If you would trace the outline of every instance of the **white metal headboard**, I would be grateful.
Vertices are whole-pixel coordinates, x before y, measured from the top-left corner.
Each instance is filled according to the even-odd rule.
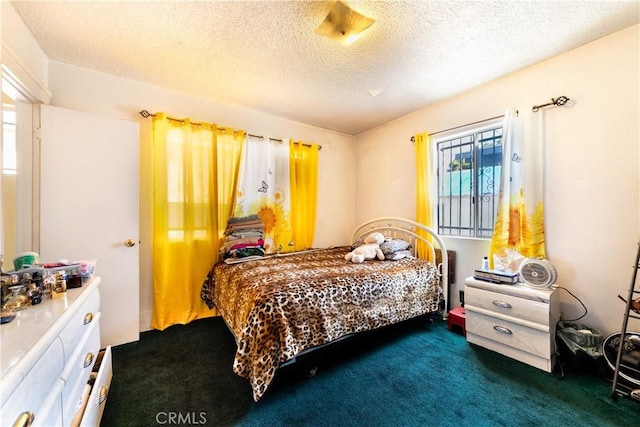
[[[441,254],[441,263],[437,265],[441,280],[442,296],[444,300],[444,308],[443,317],[447,318],[448,298],[448,256],[445,244],[436,232],[432,229],[420,223],[409,219],[398,217],[381,217],[364,222],[359,225],[355,230],[351,238],[351,243],[362,241],[369,234],[373,232],[379,232],[388,238],[398,238],[411,242],[413,256],[417,256],[417,246],[416,241],[421,241],[425,243],[431,255],[431,259],[436,260],[436,249],[439,249]],[[427,236],[433,237],[433,242],[418,234],[418,230],[423,230]]]

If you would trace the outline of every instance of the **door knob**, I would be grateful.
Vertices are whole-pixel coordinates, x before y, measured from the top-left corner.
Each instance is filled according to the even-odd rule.
[[[131,247],[135,246],[136,243],[135,240],[131,239],[128,239],[124,242],[127,247]]]

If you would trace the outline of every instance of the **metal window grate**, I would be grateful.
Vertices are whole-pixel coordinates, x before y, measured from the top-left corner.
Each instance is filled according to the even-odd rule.
[[[497,207],[502,158],[502,127],[495,127],[487,130],[473,131],[452,138],[436,141],[438,161],[438,212],[438,232],[443,235],[478,237],[491,237],[493,229]]]

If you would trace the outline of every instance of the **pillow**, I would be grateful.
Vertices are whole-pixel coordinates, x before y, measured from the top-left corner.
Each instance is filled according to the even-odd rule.
[[[389,239],[384,242],[379,246],[385,256],[385,258],[389,255],[395,254],[396,252],[401,251],[407,250],[411,248],[411,244],[405,240],[399,239]]]
[[[385,254],[385,259],[388,260],[392,260],[394,261],[402,259],[409,257],[413,257],[413,256],[410,250],[401,250],[392,254],[386,255]]]

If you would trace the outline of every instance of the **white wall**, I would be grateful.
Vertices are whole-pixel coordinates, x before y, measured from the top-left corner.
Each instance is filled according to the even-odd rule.
[[[48,68],[48,59],[9,2],[3,1],[0,6],[1,16],[2,42],[2,56],[3,72],[7,78],[20,83],[29,93],[22,94],[42,102],[48,102],[50,94],[47,88]]]
[[[547,123],[547,151],[545,195],[547,251],[549,258],[558,270],[558,284],[568,289],[584,302],[590,313],[580,321],[607,333],[620,330],[624,307],[617,295],[627,296],[640,230],[640,180],[639,171],[640,113],[639,109],[640,27],[636,25],[549,60],[519,71],[356,136],[356,222],[372,216],[389,214],[415,217],[415,163],[411,136],[419,132],[435,132],[502,114],[511,106],[526,108],[548,102],[550,98],[565,95],[574,100],[570,106],[544,109]],[[457,251],[457,283],[450,293],[452,304],[458,302],[458,290],[463,288],[463,278],[472,274],[488,251],[489,241],[446,238],[449,247]],[[572,319],[582,314],[582,308],[568,293],[560,290],[564,319]],[[640,322],[630,322],[631,329],[638,330]]]

